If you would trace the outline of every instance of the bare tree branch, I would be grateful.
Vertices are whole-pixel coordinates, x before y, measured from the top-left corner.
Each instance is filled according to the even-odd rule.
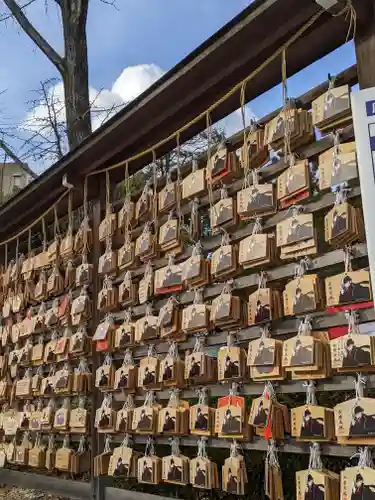
[[[15,0],[4,0],[4,2],[12,14],[12,15],[24,31],[39,48],[49,59],[56,67],[61,74],[63,74],[65,67],[64,60],[50,45],[45,39],[34,27],[30,22],[24,13],[22,8],[19,6]]]
[[[14,18],[14,16],[11,12],[10,14],[5,14],[0,17],[0,22],[3,22]],[[34,3],[37,0],[29,0],[29,1],[24,4],[25,5],[19,6],[22,10],[26,8],[30,5]]]
[[[19,158],[12,150],[4,140],[0,138],[0,147],[5,153],[8,156],[16,163],[21,164],[23,163]]]
[[[119,9],[116,4],[116,0],[99,0],[103,3],[111,6],[117,10],[118,12],[119,10]]]

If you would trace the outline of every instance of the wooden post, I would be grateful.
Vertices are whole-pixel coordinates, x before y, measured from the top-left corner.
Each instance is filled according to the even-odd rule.
[[[99,227],[101,220],[101,214],[105,192],[104,184],[100,176],[91,177],[91,182],[96,182],[98,186],[96,197],[93,201],[92,226],[93,245],[92,250],[93,277],[92,294],[92,306],[91,335],[93,336],[96,328],[100,320],[100,316],[97,307],[97,299],[100,288],[100,281],[98,275],[98,265],[101,252],[101,248],[99,238]],[[100,363],[100,358],[94,349],[92,352],[92,390],[90,423],[91,443],[91,492],[93,500],[101,500],[103,497],[103,492],[100,486],[99,478],[94,477],[94,458],[100,451],[100,447],[99,436],[95,427],[95,419],[96,411],[100,403],[100,394],[98,390],[95,386],[95,379],[96,371]]]
[[[357,62],[358,79],[360,88],[363,89],[371,87],[375,87],[375,0],[355,0],[353,3],[357,16],[355,39],[355,46]]]

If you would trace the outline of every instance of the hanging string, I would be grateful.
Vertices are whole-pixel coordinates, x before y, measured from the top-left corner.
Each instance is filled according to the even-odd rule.
[[[132,442],[130,435],[127,433],[126,433],[124,438],[120,446],[123,447],[127,448],[131,446]]]
[[[252,232],[251,236],[258,234],[260,234],[262,231],[262,226],[261,221],[263,220],[259,217],[256,217],[254,223],[252,230]]]
[[[339,184],[335,193],[336,196],[335,201],[335,206],[338,205],[345,203],[347,201],[348,193],[351,191],[348,187],[348,183],[346,182],[342,182],[344,183]]]
[[[188,229],[188,233],[191,239],[191,242],[194,243],[194,237],[198,232],[197,224],[197,220],[199,204],[199,198],[195,198],[191,203],[191,212],[190,221]]]
[[[28,234],[28,256],[30,256],[32,249],[32,234],[31,229],[29,229]]]
[[[196,391],[196,392],[198,396],[198,405],[206,405],[207,403],[207,388],[205,387],[203,387],[197,390]]]
[[[53,210],[54,206],[59,204],[67,195],[69,191],[70,190],[66,190],[56,201],[56,202],[52,205],[45,211],[36,219],[31,223],[24,228],[18,233],[7,239],[1,242],[0,241],[0,246],[4,246],[11,242],[16,240],[16,238],[21,236],[26,233],[32,228],[37,225],[41,223],[44,218]]]
[[[277,450],[275,441],[271,439],[268,443],[268,448],[266,457],[266,461],[267,461],[270,467],[276,468],[280,469],[280,467],[278,459]]]
[[[287,72],[286,51],[285,47],[282,53],[282,79],[283,101],[283,107],[284,129],[284,162],[288,161],[292,154],[291,149],[291,106],[290,102],[288,98],[287,79]]]
[[[18,284],[19,270],[19,238],[17,238],[16,243],[16,251],[15,258],[16,262],[15,267],[16,272],[15,275],[15,280],[16,288]]]
[[[47,238],[46,225],[45,218],[43,218],[42,221],[42,225],[43,243],[43,251],[46,251],[47,247]]]
[[[105,440],[104,450],[104,454],[112,453],[111,452],[111,447],[112,437],[110,435],[106,435]]]
[[[215,215],[217,216],[216,212],[216,208],[214,204],[214,200],[213,189],[211,161],[212,161],[212,154],[211,150],[212,146],[212,122],[210,112],[206,112],[206,119],[207,141],[207,159],[209,163],[209,168],[207,168],[207,173],[208,175],[207,180],[207,184],[209,201],[210,209],[214,211]]]
[[[303,319],[301,320],[299,324],[297,336],[307,336],[311,335],[312,327],[311,319],[309,315],[308,315]]]
[[[270,324],[265,324],[267,325],[262,326],[262,330],[260,338],[261,341],[270,338]]]
[[[276,394],[273,385],[270,381],[269,381],[265,383],[265,385],[262,396],[264,397],[268,396],[268,397],[271,401],[275,401],[276,399]]]
[[[367,446],[359,449],[359,455],[358,468],[362,469],[367,468],[374,468],[374,466],[372,458],[372,452],[371,452],[369,447]]]
[[[73,211],[72,207],[73,203],[73,193],[72,189],[69,190],[68,199],[68,228],[67,233],[70,234],[72,233],[73,229]]]
[[[180,403],[179,395],[180,391],[178,388],[174,388],[169,391],[170,395],[169,400],[167,405],[168,407],[177,408],[179,407]]]
[[[309,269],[310,263],[309,259],[306,257],[300,260],[300,261],[295,267],[294,274],[294,278],[302,278]]]
[[[261,271],[258,276],[258,295],[260,290],[266,288],[267,282],[267,274],[265,271]]]
[[[230,457],[233,458],[237,457],[239,455],[240,447],[237,441],[235,440],[232,441],[230,448]]]
[[[202,436],[198,441],[198,449],[197,456],[200,457],[204,458],[208,458],[207,452],[207,448],[206,446],[207,442],[207,438]]]
[[[205,340],[206,335],[208,335],[208,331],[205,332],[199,332],[195,337],[195,342],[192,353],[193,352],[194,353],[203,351]]]
[[[180,231],[183,224],[183,218],[181,210],[181,172],[180,168],[181,156],[180,135],[178,132],[176,135],[176,145],[177,163],[176,167],[177,171],[176,193],[176,202],[177,214],[179,219],[179,223]]]
[[[180,454],[179,442],[179,438],[177,437],[172,437],[174,438],[170,438],[171,450],[171,454],[174,456],[179,456]]]
[[[332,164],[332,175],[336,175],[341,167],[340,150],[340,135],[339,131],[335,131],[333,134],[333,143]]]
[[[355,384],[356,399],[357,401],[360,399],[364,397],[364,390],[366,386],[366,382],[367,380],[366,376],[362,375],[363,374],[359,373],[357,375],[357,381],[356,379]]]
[[[125,161],[125,178],[124,182],[125,192],[125,197],[127,200],[130,196],[130,186],[129,167],[129,162],[127,161]]]
[[[89,250],[88,233],[89,228],[88,225],[89,224],[88,219],[88,177],[86,176],[84,180],[83,199],[83,209],[84,213],[83,218],[84,221],[83,226],[83,254],[87,260],[87,254]]]
[[[244,151],[243,160],[243,165],[245,176],[248,170],[249,166],[248,148],[246,130],[246,110],[245,106],[246,102],[246,83],[248,82],[243,82],[241,86],[240,97],[240,105],[242,122],[243,132],[243,153]]]
[[[303,385],[304,388],[306,388],[306,404],[309,405],[315,405],[317,404],[316,395],[316,391],[315,382],[311,380],[306,382]]]
[[[321,454],[320,447],[319,443],[312,443],[310,447],[310,451],[309,464],[308,469],[311,470],[322,470],[323,468],[323,464],[321,458]]]
[[[159,220],[157,210],[157,172],[156,153],[154,149],[152,151],[152,159],[153,165],[152,169],[153,177],[153,214],[154,228],[155,238],[157,238],[158,228],[158,224]]]
[[[60,230],[58,217],[57,206],[54,206],[54,238],[57,239],[60,235]]]
[[[344,254],[344,259],[345,273],[351,272],[352,270],[352,262],[353,250],[351,246],[350,245],[346,245],[343,250]]]
[[[83,193],[83,203],[84,219],[88,218],[88,177],[86,176],[84,180]]]
[[[355,39],[356,35],[357,23],[357,16],[356,11],[352,4],[352,0],[347,0],[347,2],[345,6],[342,10],[335,14],[332,14],[333,17],[337,17],[340,16],[345,15],[345,19],[346,21],[350,15],[349,21],[349,25],[347,34],[345,42],[346,44],[351,38]],[[352,32],[352,37],[351,35]]]
[[[155,454],[154,442],[154,438],[150,436],[147,439],[145,451],[145,456],[154,456]]]
[[[239,389],[239,384],[236,382],[232,382],[229,391],[229,395],[230,397],[234,397],[238,395]]]
[[[360,334],[359,327],[359,315],[357,311],[353,310],[349,310],[345,311],[345,317],[348,323],[348,335],[350,336],[353,334]]]
[[[109,215],[111,211],[110,200],[110,180],[109,171],[106,171],[106,215]]]

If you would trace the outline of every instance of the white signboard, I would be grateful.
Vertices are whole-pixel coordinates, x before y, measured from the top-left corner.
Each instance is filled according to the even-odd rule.
[[[358,165],[365,225],[366,233],[366,238],[370,268],[372,279],[372,290],[374,298],[375,276],[375,87],[351,93],[351,99]]]

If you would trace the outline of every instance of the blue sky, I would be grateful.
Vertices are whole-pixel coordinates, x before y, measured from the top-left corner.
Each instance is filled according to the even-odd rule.
[[[249,0],[117,0],[117,10],[97,0],[90,0],[88,23],[88,36],[90,87],[95,91],[102,89],[101,99],[105,102],[118,99],[129,100],[151,83],[164,72],[168,70],[249,4]],[[25,103],[32,98],[31,90],[37,88],[41,81],[58,75],[54,67],[12,20],[0,24],[1,47],[7,47],[0,66],[0,90],[7,90],[0,98],[1,122],[17,124],[24,120],[29,106]],[[348,45],[292,78],[289,83],[289,94],[294,97],[326,79],[328,72],[334,74],[355,62],[352,44]],[[56,50],[61,53],[63,47],[58,9],[53,0],[47,0],[48,11],[45,12],[45,0],[37,0],[26,11],[29,18]],[[251,110],[260,117],[281,104],[281,89],[277,88],[251,103]],[[228,133],[240,125],[239,114],[227,122]],[[7,12],[4,5],[1,12]]]

